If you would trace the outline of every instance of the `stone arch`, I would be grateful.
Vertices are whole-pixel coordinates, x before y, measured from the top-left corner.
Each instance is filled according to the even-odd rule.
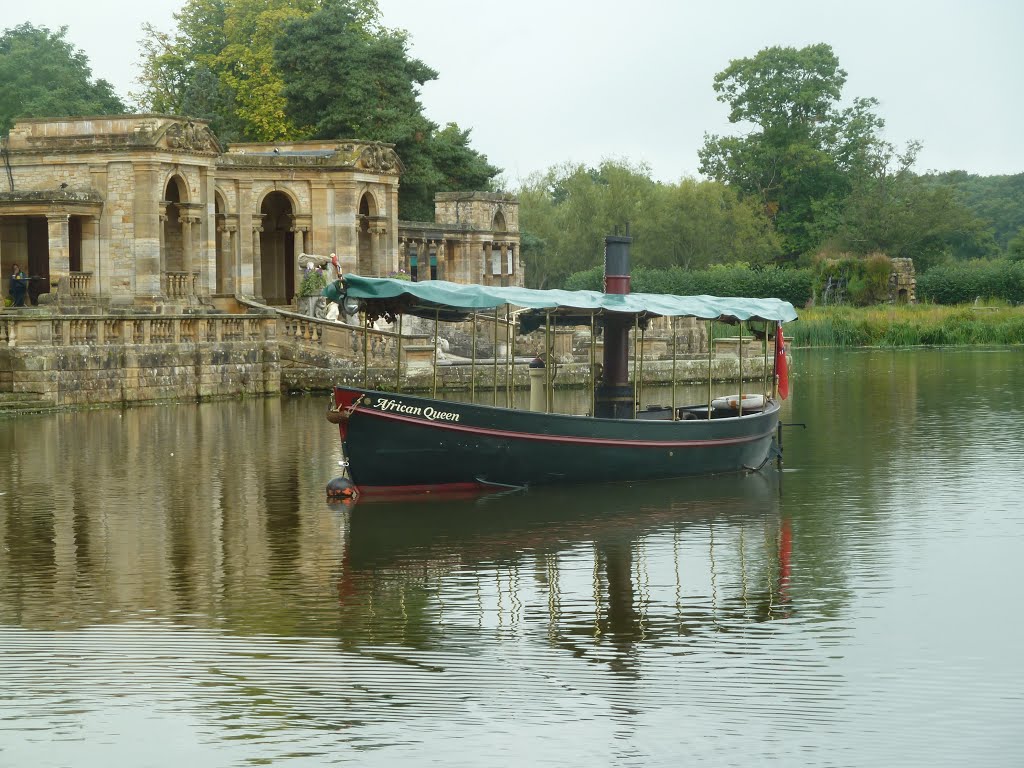
[[[299,212],[301,207],[300,201],[293,191],[284,186],[276,184],[267,187],[258,198],[259,201],[256,212],[262,212],[267,202],[268,198],[285,198],[293,215]]]
[[[262,217],[263,231],[260,236],[262,292],[267,303],[275,305],[290,304],[296,289],[295,279],[296,261],[294,224],[295,202],[292,196],[282,190],[273,190],[263,197],[259,210]]]
[[[163,222],[161,250],[161,269],[165,272],[182,272],[191,271],[191,257],[190,243],[186,241],[186,229],[190,234],[191,227],[186,227],[186,214],[189,201],[188,184],[179,173],[169,175],[164,185],[163,204]]]
[[[358,235],[356,267],[357,273],[363,275],[376,275],[380,273],[377,233],[380,207],[372,190],[366,188],[360,197],[357,209],[357,229]]]
[[[503,232],[507,231],[507,224],[503,211],[499,208],[495,213],[492,222],[492,231],[497,232]]]

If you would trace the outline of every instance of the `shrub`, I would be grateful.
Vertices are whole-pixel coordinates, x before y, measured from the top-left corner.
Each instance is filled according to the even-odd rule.
[[[303,297],[320,296],[327,283],[326,277],[323,270],[315,268],[309,268],[305,270],[299,289],[299,295]]]
[[[1000,259],[990,261],[980,260],[943,265],[932,268],[917,278],[917,295],[919,299],[945,305],[973,303],[979,299],[987,301],[994,300],[1016,305],[1024,303],[1024,262]]]
[[[892,262],[884,253],[874,253],[864,258],[844,255],[833,258],[818,257],[813,266],[815,292],[820,298],[819,303],[823,305],[844,304],[848,303],[858,306],[868,306],[888,301],[890,292],[889,283],[892,272]]]

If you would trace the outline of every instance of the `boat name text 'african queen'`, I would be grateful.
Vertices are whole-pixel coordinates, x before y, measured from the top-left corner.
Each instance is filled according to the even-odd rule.
[[[393,398],[379,398],[374,407],[379,410],[387,412],[389,411],[414,416],[419,416],[431,421],[448,421],[457,422],[461,419],[459,413],[436,410],[431,407],[422,407],[409,405]]]

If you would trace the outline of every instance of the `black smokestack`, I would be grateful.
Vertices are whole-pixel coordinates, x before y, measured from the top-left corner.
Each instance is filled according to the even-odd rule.
[[[628,338],[632,320],[626,317],[620,318],[606,315],[603,320],[604,332],[603,375],[595,396],[595,416],[606,418],[632,418],[634,414],[634,390],[628,379]],[[613,235],[605,237],[605,265],[604,288],[606,294],[629,294],[631,278],[630,247],[632,242],[627,225],[626,236]]]

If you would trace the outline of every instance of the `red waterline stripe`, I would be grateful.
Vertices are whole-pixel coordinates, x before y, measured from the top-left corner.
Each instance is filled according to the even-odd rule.
[[[487,490],[507,490],[503,488],[500,489],[477,482],[452,482],[450,483],[406,485],[386,486],[357,486],[360,494],[374,495],[379,494],[410,495],[428,493],[451,494],[471,492],[477,493]]]
[[[358,408],[355,412],[379,418],[394,420],[417,425],[425,428],[440,429],[505,438],[546,442],[577,444],[662,448],[708,447],[740,444],[755,441],[771,435],[774,430],[769,430],[759,434],[732,438],[680,441],[629,440],[533,434],[475,427],[468,427],[439,422],[426,422],[420,419],[363,408]]]

